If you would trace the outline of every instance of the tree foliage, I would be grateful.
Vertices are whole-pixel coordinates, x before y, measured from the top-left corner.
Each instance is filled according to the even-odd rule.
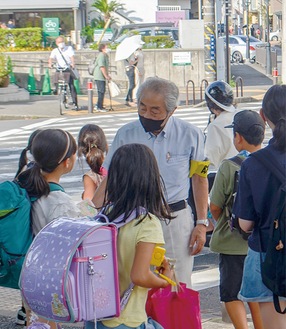
[[[92,4],[92,8],[93,7],[103,15],[104,19],[105,23],[106,22],[112,17],[112,13],[113,13],[119,10],[124,10],[125,8],[123,4],[118,2],[114,0],[108,2],[108,0],[97,0]]]

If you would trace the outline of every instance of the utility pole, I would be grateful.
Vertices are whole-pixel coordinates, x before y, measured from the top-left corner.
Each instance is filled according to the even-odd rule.
[[[231,0],[225,0],[225,26],[226,44],[226,82],[229,83],[230,81],[230,63],[229,44],[229,1]]]
[[[216,35],[215,34],[215,15],[214,10],[215,0],[202,0],[203,4],[202,8],[204,13],[202,13],[204,22],[204,38],[205,60],[205,69],[206,79],[210,82],[216,81],[216,61],[215,46],[214,48]]]
[[[250,57],[250,38],[249,34],[250,30],[249,25],[249,10],[250,0],[245,0],[246,12],[246,59],[249,63]]]
[[[269,14],[269,0],[267,0],[266,3],[267,11],[266,16],[267,14],[267,36],[266,53],[266,75],[271,75],[271,53],[270,36],[270,31]]]

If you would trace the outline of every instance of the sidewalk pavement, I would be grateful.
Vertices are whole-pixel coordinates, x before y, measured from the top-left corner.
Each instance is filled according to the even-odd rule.
[[[0,103],[0,120],[19,119],[30,119],[47,118],[74,116],[82,116],[104,114],[101,112],[97,112],[93,110],[89,112],[88,106],[89,102],[87,95],[78,95],[78,101],[80,108],[79,112],[71,110],[71,107],[64,111],[62,116],[60,114],[58,96],[50,95],[41,96],[37,95],[31,95],[29,101]],[[271,86],[265,85],[266,86],[250,87],[244,87],[243,96],[241,96],[240,91],[235,89],[234,87],[235,103],[243,103],[257,101],[261,101],[266,91]],[[110,100],[107,93],[104,102],[106,108],[111,110],[111,113],[118,112],[136,112],[138,108],[134,107],[126,106],[125,101],[125,95],[122,91],[122,94]],[[200,100],[200,91],[196,90],[197,101],[195,105],[186,103],[187,94],[185,89],[180,90],[179,108],[206,106],[204,100]],[[192,99],[192,91],[189,91],[188,99]],[[96,95],[94,92],[93,103],[96,104]]]

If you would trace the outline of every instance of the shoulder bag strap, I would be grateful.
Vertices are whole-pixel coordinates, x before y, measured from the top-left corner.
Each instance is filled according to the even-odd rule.
[[[59,48],[57,48],[61,55],[67,66],[70,67],[70,66],[67,62],[65,58]]]

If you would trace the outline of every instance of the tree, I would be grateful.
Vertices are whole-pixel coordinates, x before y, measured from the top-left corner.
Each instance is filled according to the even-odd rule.
[[[105,23],[110,19],[112,18],[112,14],[113,12],[117,12],[119,10],[125,10],[124,5],[114,0],[108,2],[108,0],[96,0],[92,5],[95,9],[103,15]]]

